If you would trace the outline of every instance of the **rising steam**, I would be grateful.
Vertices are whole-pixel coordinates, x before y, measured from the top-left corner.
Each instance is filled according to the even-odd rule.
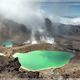
[[[33,0],[0,0],[0,14],[5,17],[7,18],[15,21],[26,25],[30,25],[28,26],[31,27],[31,28],[35,26],[36,27],[35,30],[37,27],[40,28],[37,26],[42,26],[41,22],[42,24],[44,20],[43,17],[44,19],[43,14],[44,13],[43,10],[41,8],[40,2],[43,0],[35,0],[37,1]]]
[[[52,42],[52,38],[51,41],[49,39],[47,31],[46,33],[45,24],[45,19],[46,15],[44,11],[41,7],[41,2],[46,0],[0,0],[0,15],[8,19],[19,23],[22,24],[26,25],[26,27],[30,29],[32,34],[31,37],[32,43],[36,43],[35,34],[36,33],[38,32],[40,35],[37,35],[41,37],[39,39],[43,41]],[[18,38],[21,39],[23,38]],[[16,37],[15,38],[16,40]]]

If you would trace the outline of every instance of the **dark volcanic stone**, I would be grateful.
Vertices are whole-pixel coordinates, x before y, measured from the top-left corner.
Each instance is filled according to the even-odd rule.
[[[9,65],[6,65],[8,71],[19,71],[19,69],[21,65],[18,60],[18,58],[16,58],[11,60],[10,60],[8,64]]]
[[[27,72],[28,77],[31,78],[39,78],[39,72],[33,72],[29,71],[31,72]]]

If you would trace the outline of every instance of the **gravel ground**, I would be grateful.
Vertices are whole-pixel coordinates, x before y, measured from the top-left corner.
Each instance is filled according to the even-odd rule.
[[[11,58],[11,56],[3,57],[1,55],[0,60],[0,80],[80,80],[80,52],[78,51],[74,53],[77,55],[71,60],[69,64],[67,64],[63,67],[56,69],[52,69],[36,72],[31,72],[25,71],[21,69],[20,70],[20,65],[18,60],[17,58],[15,59]],[[44,46],[42,45],[44,44],[40,44],[40,45],[36,45],[36,48],[35,45],[29,46],[27,47],[26,45],[22,47],[17,48],[19,47],[17,47],[9,49],[4,49],[3,53],[4,52],[6,51],[7,53],[12,55],[13,53],[12,49],[13,51],[14,49],[14,52],[18,51],[22,51],[27,50],[28,52],[31,48],[31,50],[35,49],[36,50],[40,49],[40,47],[41,47],[41,50],[45,50],[45,49],[47,50],[49,46],[50,48],[50,43],[49,45],[47,44]],[[42,47],[40,46],[42,46],[44,47],[42,48]]]

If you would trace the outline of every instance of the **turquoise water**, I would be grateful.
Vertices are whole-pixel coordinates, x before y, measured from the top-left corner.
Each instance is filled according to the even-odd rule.
[[[13,47],[13,42],[11,41],[6,41],[2,43],[3,46],[8,47]]]
[[[64,65],[69,63],[70,59],[74,57],[74,54],[70,52],[55,51],[32,51],[30,52],[26,53],[28,54],[21,53],[17,53],[12,56],[17,57],[18,57],[19,61],[21,65],[21,67],[22,67],[30,71],[36,71],[48,69],[53,68],[58,68],[64,66]]]

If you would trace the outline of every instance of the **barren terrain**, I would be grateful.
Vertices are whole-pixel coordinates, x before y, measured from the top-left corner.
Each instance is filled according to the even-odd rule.
[[[42,43],[44,44],[39,44],[27,45],[17,46],[19,47],[6,48],[2,46],[0,46],[0,52],[2,52],[7,56],[2,57],[1,55],[0,60],[0,80],[61,80],[59,79],[64,80],[68,80],[66,79],[73,80],[79,80],[80,76],[80,51],[77,51],[73,54],[75,54],[75,57],[71,60],[69,64],[67,64],[63,67],[56,69],[51,69],[37,72],[33,72],[25,71],[22,69],[20,69],[20,64],[18,60],[19,59],[13,59],[12,56],[15,52],[28,52],[34,50],[65,50],[65,48],[61,47],[57,46],[59,47],[56,47],[52,45],[47,43]]]

